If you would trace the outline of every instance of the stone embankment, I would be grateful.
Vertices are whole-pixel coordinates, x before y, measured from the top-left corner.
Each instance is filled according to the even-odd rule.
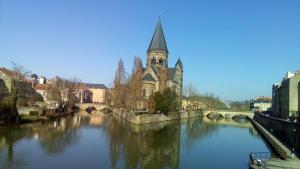
[[[173,112],[168,114],[167,116],[163,114],[144,114],[128,113],[120,110],[116,110],[113,112],[117,115],[134,124],[140,125],[141,124],[155,123],[158,122],[169,121],[183,119],[189,118],[202,116],[203,113],[200,111],[192,111],[186,112],[188,111],[180,112]]]
[[[256,113],[254,117],[254,120],[258,122],[264,129],[266,129],[289,149],[291,150],[294,149],[296,154],[298,154],[298,157],[300,157],[300,123],[297,123],[289,121],[268,116],[265,115],[261,113]]]
[[[284,145],[276,138],[267,130],[257,122],[251,119],[250,119],[252,123],[255,127],[255,128],[259,130],[259,131],[269,143],[280,156],[282,158],[286,160],[289,159],[293,159],[291,150],[290,150]]]

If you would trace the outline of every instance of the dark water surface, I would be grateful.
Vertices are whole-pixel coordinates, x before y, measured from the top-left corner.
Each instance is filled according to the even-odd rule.
[[[129,123],[117,117],[112,116],[93,115],[91,116],[83,114],[43,124],[33,124],[26,126],[18,127],[0,128],[0,168],[49,169],[128,169],[136,169],[140,168],[151,169],[169,168],[192,169],[237,169],[248,168],[248,160],[250,152],[264,151],[270,151],[258,133],[253,127],[250,122],[243,120],[241,122],[233,120],[226,121],[223,119],[217,122],[204,118],[196,118],[185,120],[153,124],[138,126]]]

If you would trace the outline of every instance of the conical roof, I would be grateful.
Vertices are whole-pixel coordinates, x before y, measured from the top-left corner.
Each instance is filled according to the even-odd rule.
[[[181,67],[182,69],[183,67],[183,65],[181,59],[179,58],[176,63],[175,66],[176,68],[177,65]]]
[[[148,50],[148,51],[159,50],[164,51],[168,53],[168,51],[164,35],[161,23],[161,21],[158,21],[155,31],[150,44]]]

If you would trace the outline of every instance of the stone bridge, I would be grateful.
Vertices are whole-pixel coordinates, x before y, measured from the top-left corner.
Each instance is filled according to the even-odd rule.
[[[214,120],[207,118],[209,117],[204,116],[203,118],[203,122],[207,123],[208,124],[222,125],[227,126],[231,126],[241,128],[253,128],[253,124],[252,126],[251,121],[247,120],[243,121],[234,120],[231,118],[223,118],[219,120]]]
[[[107,107],[108,106],[104,104],[92,103],[77,103],[76,106],[78,106],[81,110],[85,110],[90,107],[90,108],[94,107],[97,111],[103,110],[102,109]]]
[[[203,111],[203,116],[208,117],[213,115],[220,116],[224,118],[233,118],[239,116],[243,116],[247,117],[246,116],[252,119],[253,119],[254,113],[252,112],[245,112],[229,111],[222,111],[218,110],[212,111],[206,110],[208,111]]]

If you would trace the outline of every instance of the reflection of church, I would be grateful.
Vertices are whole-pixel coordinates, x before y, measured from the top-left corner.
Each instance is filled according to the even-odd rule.
[[[145,97],[148,98],[153,92],[160,91],[167,87],[175,90],[179,97],[182,95],[183,75],[183,64],[179,58],[174,68],[168,68],[168,51],[162,27],[160,20],[157,24],[156,29],[152,38],[151,42],[147,51],[147,59],[146,68],[144,69],[143,82],[143,92]]]

